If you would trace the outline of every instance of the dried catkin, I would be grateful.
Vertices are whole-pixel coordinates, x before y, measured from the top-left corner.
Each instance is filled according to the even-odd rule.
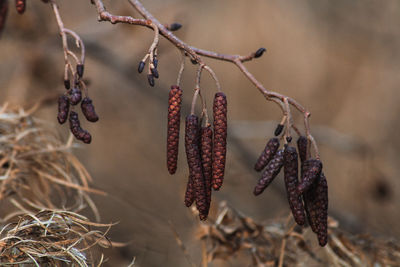
[[[73,134],[77,139],[82,141],[87,144],[91,143],[91,136],[89,132],[85,130],[84,130],[80,127],[80,123],[77,112],[71,111],[70,114],[69,119],[70,125],[70,129]]]
[[[193,203],[195,199],[195,192],[193,182],[193,178],[189,175],[186,189],[184,202],[186,206],[186,207],[190,207]]]
[[[259,171],[263,170],[275,154],[278,149],[280,144],[278,138],[271,138],[267,143],[264,150],[263,150],[256,163],[254,169],[259,172]]]
[[[67,96],[63,95],[61,95],[58,100],[58,113],[57,118],[59,123],[62,124],[67,120],[69,111],[69,100]]]
[[[301,163],[303,163],[307,158],[307,153],[308,141],[306,137],[304,136],[300,136],[297,141],[298,150]]]
[[[297,152],[295,148],[288,145],[285,149],[283,158],[284,164],[284,178],[287,194],[289,205],[291,209],[293,216],[295,220],[298,225],[304,225],[305,221],[305,217],[304,208],[301,195],[299,195],[296,188],[298,184],[298,157]]]
[[[263,171],[261,179],[260,179],[255,187],[253,192],[256,196],[262,193],[265,189],[273,180],[278,174],[280,171],[283,165],[283,157],[284,153],[283,149],[281,149],[277,151],[277,152],[270,162],[267,165],[264,171]]]
[[[95,111],[95,108],[93,104],[92,105],[92,101],[89,97],[85,97],[82,101],[81,104],[81,108],[82,112],[87,120],[91,122],[95,122],[99,120],[99,118]]]
[[[0,0],[0,37],[5,25],[6,21],[8,12],[8,0]]]
[[[170,174],[175,174],[177,167],[178,154],[179,144],[180,118],[180,114],[182,98],[182,90],[177,86],[172,86],[169,93],[168,119],[167,140],[167,167]]]
[[[26,0],[15,0],[16,8],[16,9],[19,14],[23,14],[25,12],[26,6]]]
[[[189,173],[193,178],[193,182],[195,194],[196,206],[199,212],[200,219],[205,220],[207,216],[207,198],[206,194],[204,176],[203,176],[199,143],[200,133],[199,128],[198,117],[194,115],[188,115],[186,119],[185,132],[185,144],[188,166],[189,164]]]
[[[223,183],[225,167],[226,159],[226,149],[227,127],[227,102],[225,94],[221,92],[215,94],[213,106],[214,126],[213,152],[212,173],[212,186],[215,190],[219,190]]]
[[[320,160],[314,159],[309,159],[303,162],[303,170],[302,177],[301,181],[297,187],[297,190],[300,194],[308,190],[315,180],[320,175],[322,168],[322,164]]]
[[[207,198],[207,214],[208,212],[210,207],[211,201],[211,196],[212,192],[211,188],[212,172],[212,145],[213,145],[212,141],[213,133],[210,125],[201,128],[201,154],[203,173],[205,181],[205,185]]]

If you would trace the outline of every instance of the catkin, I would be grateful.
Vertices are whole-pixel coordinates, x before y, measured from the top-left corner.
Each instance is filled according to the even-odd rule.
[[[225,94],[221,92],[215,94],[213,106],[214,126],[213,152],[212,173],[212,186],[214,190],[219,190],[223,183],[225,167],[226,159],[226,149],[227,127],[227,102]]]
[[[284,178],[287,194],[289,205],[295,220],[298,225],[304,225],[305,221],[305,217],[304,208],[301,195],[299,195],[296,188],[298,184],[298,157],[297,152],[295,148],[288,145],[285,149],[283,158],[284,164]]]
[[[81,104],[81,108],[82,112],[87,120],[91,122],[95,122],[98,121],[99,118],[95,111],[95,108],[93,104],[92,105],[92,101],[89,97],[85,97],[82,101]]]
[[[205,220],[207,216],[207,198],[206,194],[204,176],[203,176],[199,143],[200,133],[199,128],[198,117],[194,115],[188,115],[186,119],[185,132],[185,144],[188,166],[189,164],[189,173],[193,178],[193,182],[195,194],[196,206],[199,212],[200,219]]]
[[[283,149],[281,149],[277,151],[277,152],[270,162],[267,165],[264,171],[263,171],[261,179],[260,179],[255,187],[253,192],[256,196],[262,193],[265,189],[274,179],[277,176],[281,169],[283,165],[283,157],[284,153]]]
[[[327,231],[328,225],[327,227],[328,209],[328,187],[326,178],[323,172],[321,172],[320,176],[316,184],[316,196],[317,218],[317,233],[320,246],[326,246],[328,237]]]
[[[297,141],[298,150],[301,163],[303,163],[307,158],[307,153],[308,141],[306,137],[304,136],[300,136]]]
[[[177,86],[172,86],[169,93],[168,119],[167,140],[167,167],[170,174],[175,174],[177,167],[178,154],[179,144],[180,118],[180,114],[182,98],[182,90]]]
[[[0,0],[0,37],[5,25],[6,21],[8,12],[8,0]]]
[[[275,154],[278,149],[280,144],[278,138],[271,138],[267,143],[264,150],[263,150],[256,163],[254,169],[259,172],[259,171],[263,170]]]
[[[67,120],[69,111],[69,100],[67,96],[63,95],[61,95],[58,100],[58,113],[57,118],[59,123],[62,124]]]
[[[77,139],[82,141],[87,144],[91,143],[91,136],[89,132],[85,130],[84,130],[80,127],[80,123],[77,112],[71,111],[70,114],[69,119],[70,125],[70,129],[73,134]]]
[[[26,0],[15,0],[16,8],[16,9],[19,14],[23,14],[25,12],[26,6]]]
[[[201,155],[203,172],[205,183],[206,192],[207,200],[207,215],[209,210],[211,202],[211,196],[212,192],[211,188],[212,172],[212,147],[213,143],[212,142],[213,132],[210,125],[201,128]]]
[[[322,164],[320,160],[314,159],[309,159],[303,162],[303,170],[301,182],[299,183],[297,187],[297,192],[298,190],[299,194],[306,192],[308,190],[315,180],[320,175],[322,168]]]
[[[82,94],[80,89],[76,88],[73,88],[70,93],[70,101],[71,105],[76,105],[80,102],[82,98]]]
[[[186,206],[186,207],[190,207],[193,203],[195,199],[195,192],[193,182],[193,178],[189,175],[186,189],[184,202]]]

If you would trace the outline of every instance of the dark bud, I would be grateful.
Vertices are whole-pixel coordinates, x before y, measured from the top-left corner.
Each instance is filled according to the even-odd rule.
[[[282,124],[278,124],[275,130],[274,134],[275,136],[279,136],[282,132],[284,128],[284,125]]]
[[[95,111],[94,105],[92,104],[92,100],[88,97],[86,97],[82,100],[81,107],[82,112],[87,120],[91,122],[95,122],[98,121],[99,118]]]
[[[265,48],[259,48],[255,53],[254,57],[257,58],[261,57],[266,50]]]
[[[159,74],[156,68],[151,68],[151,72],[155,79],[156,77],[156,79],[159,78]]]
[[[58,100],[58,113],[57,118],[59,123],[62,124],[66,121],[68,117],[69,107],[69,100],[67,96],[63,95],[61,95]]]
[[[82,78],[84,71],[84,65],[82,64],[78,64],[76,67],[77,73],[80,78]]]
[[[154,87],[155,84],[154,77],[152,74],[148,74],[147,76],[149,85],[152,87]]]
[[[138,72],[141,73],[143,72],[145,66],[145,62],[144,61],[140,61],[139,65],[138,66]]]
[[[156,56],[155,58],[154,56],[153,61],[154,68],[157,68],[158,66],[158,60]]]
[[[197,61],[196,60],[191,58],[191,63],[195,65],[197,64]]]
[[[23,14],[25,12],[26,6],[26,0],[17,0],[15,1],[16,7],[16,9],[19,14]]]
[[[80,90],[81,89],[75,88],[74,88],[71,90],[70,97],[70,102],[72,105],[76,105],[80,102],[82,98],[82,94]]]
[[[292,140],[292,137],[291,136],[287,136],[286,139],[286,140],[289,144]]]
[[[182,26],[181,24],[177,23],[173,23],[169,26],[169,30],[171,31],[175,31],[179,30]]]
[[[70,88],[70,81],[68,80],[64,80],[64,86],[66,90],[69,90]]]

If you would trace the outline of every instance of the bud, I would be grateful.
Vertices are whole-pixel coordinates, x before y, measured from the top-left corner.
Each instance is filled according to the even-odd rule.
[[[154,77],[154,78],[158,79],[159,78],[159,74],[155,66],[154,68],[152,68],[150,69],[152,74]]]
[[[173,23],[169,26],[169,30],[171,31],[175,31],[179,30],[182,26],[181,24],[177,23]]]
[[[259,48],[255,53],[254,57],[257,58],[261,57],[266,50],[265,48]]]
[[[69,109],[69,100],[67,96],[63,95],[61,95],[58,100],[58,113],[57,118],[59,123],[61,124],[65,123],[68,117]]]
[[[149,85],[152,87],[154,87],[155,84],[154,77],[152,74],[148,74],[147,76]]]
[[[278,174],[280,171],[283,165],[283,157],[284,153],[283,149],[279,149],[272,159],[267,165],[264,171],[263,171],[261,179],[258,182],[253,192],[256,196],[260,194],[265,190]]]
[[[275,130],[274,135],[277,136],[278,136],[282,133],[284,126],[283,124],[278,124]]]
[[[87,120],[91,122],[95,122],[98,121],[99,118],[95,111],[94,104],[93,106],[92,101],[89,97],[85,97],[82,101],[81,104],[81,108],[82,112]]]
[[[76,69],[78,75],[81,79],[83,77],[84,69],[84,65],[82,64],[77,64]]]
[[[255,165],[254,169],[259,172],[260,171],[264,169],[264,168],[269,162],[273,157],[278,149],[280,144],[278,138],[271,138],[266,145],[265,148],[259,157]]]
[[[179,144],[180,120],[180,116],[182,97],[182,90],[177,86],[171,86],[171,89],[169,93],[169,97],[168,116],[167,142],[167,164],[168,170],[170,174],[175,174],[177,167],[178,154]]]
[[[215,94],[213,106],[214,128],[213,152],[212,175],[212,186],[215,190],[219,190],[223,183],[225,167],[226,157],[226,150],[227,128],[227,102],[225,94],[221,92]]]
[[[141,73],[143,72],[145,66],[145,62],[144,61],[140,61],[139,65],[138,66],[138,72]]]
[[[64,80],[64,86],[66,90],[69,90],[70,88],[70,80]]]

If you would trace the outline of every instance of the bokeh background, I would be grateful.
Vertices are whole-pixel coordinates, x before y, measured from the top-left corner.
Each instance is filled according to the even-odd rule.
[[[367,233],[381,237],[400,238],[400,214],[398,210],[400,183],[399,137],[400,129],[400,49],[400,2],[396,0],[331,1],[325,0],[293,1],[189,0],[147,0],[144,5],[163,23],[180,22],[184,27],[176,33],[178,37],[193,46],[225,53],[245,55],[263,46],[269,50],[263,57],[246,64],[252,73],[268,88],[295,98],[312,112],[311,129],[319,145],[329,185],[330,215],[339,221],[341,228],[354,233]],[[125,248],[105,251],[109,259],[108,266],[126,266],[135,256],[138,266],[186,266],[187,262],[181,249],[176,242],[171,226],[177,231],[195,263],[200,261],[201,251],[195,233],[199,221],[183,204],[183,195],[188,174],[182,140],[178,170],[175,176],[169,176],[165,164],[168,87],[175,83],[180,63],[180,52],[163,38],[159,47],[159,78],[154,89],[148,86],[145,74],[139,75],[136,70],[138,63],[145,54],[153,38],[152,31],[141,27],[98,22],[95,8],[87,0],[60,1],[60,10],[66,27],[74,30],[83,38],[87,49],[85,76],[90,82],[89,91],[100,117],[98,124],[83,124],[93,135],[92,144],[83,146],[75,151],[95,179],[94,186],[107,192],[109,197],[94,197],[105,222],[120,222],[111,230],[110,239],[129,243]],[[229,122],[228,156],[225,183],[222,190],[213,195],[213,215],[219,201],[226,200],[231,206],[260,221],[286,216],[289,211],[282,179],[277,179],[263,195],[254,198],[252,190],[259,176],[253,169],[253,164],[281,118],[280,110],[274,103],[268,102],[232,64],[205,59],[217,74],[228,98]],[[36,114],[52,123],[67,137],[69,128],[56,124],[56,97],[63,92],[63,58],[61,42],[51,8],[40,1],[28,1],[27,12],[21,16],[11,9],[5,30],[0,38],[0,101],[29,107],[45,98],[54,99],[46,102]],[[184,114],[188,113],[193,91],[196,66],[188,62],[181,85],[184,90]],[[139,16],[126,1],[103,1],[112,14]],[[202,85],[207,103],[211,103],[216,88],[209,76],[203,74]],[[296,122],[301,123],[301,116],[295,115]]]

